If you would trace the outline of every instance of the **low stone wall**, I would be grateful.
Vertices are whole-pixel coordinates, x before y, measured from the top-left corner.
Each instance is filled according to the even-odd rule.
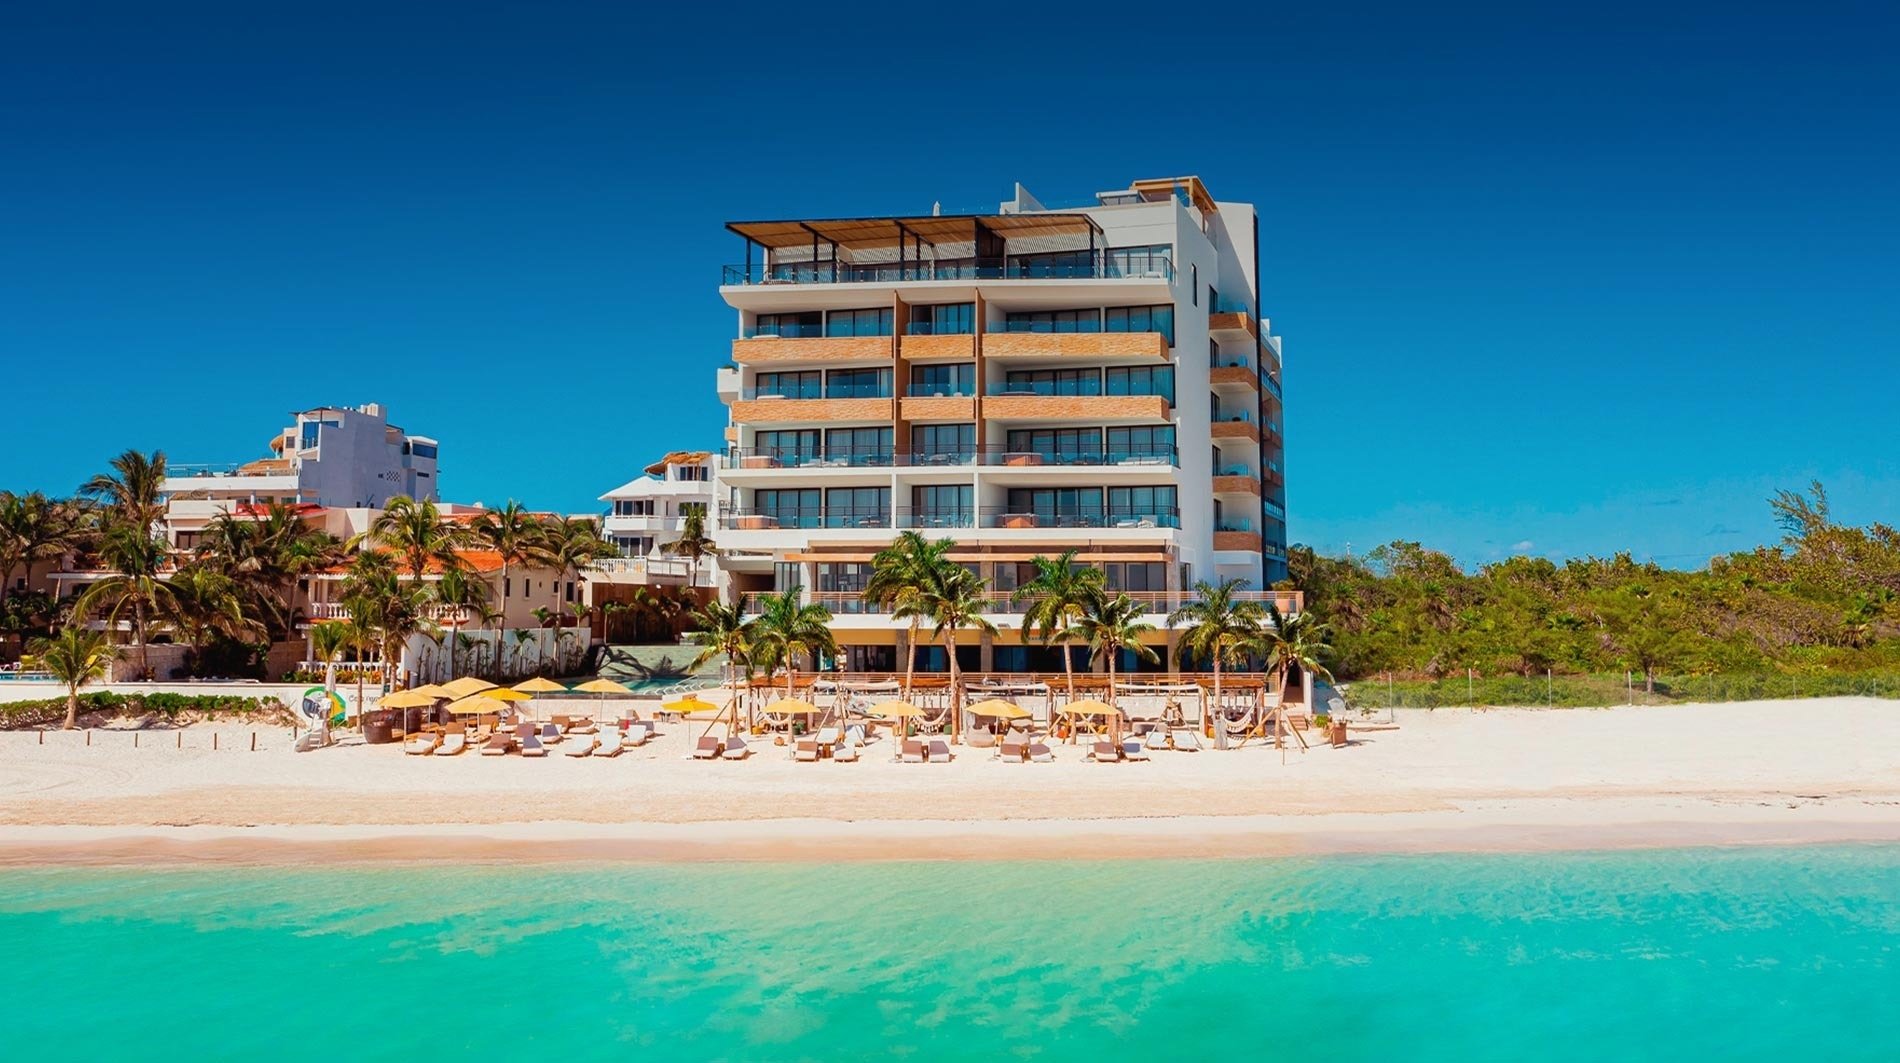
[[[85,686],[84,692],[107,691],[122,693],[149,693],[164,692],[191,695],[227,695],[255,698],[276,698],[287,705],[294,705],[312,684],[291,684],[250,682],[200,683],[196,682],[158,683],[112,682]],[[0,680],[0,702],[6,702],[64,697],[67,691],[61,683],[29,682]],[[353,688],[345,693],[339,684],[339,691],[353,696]]]

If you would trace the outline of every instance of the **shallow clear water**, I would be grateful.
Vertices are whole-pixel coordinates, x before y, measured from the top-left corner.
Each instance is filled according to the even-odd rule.
[[[1313,1059],[1893,1059],[1900,1056],[1900,847],[1191,862],[374,868],[335,870],[40,870],[0,872],[0,965],[10,997],[5,1042],[9,1057],[371,1059],[645,1056],[649,1058],[981,1058],[995,1054],[1089,1060],[1220,1055]]]

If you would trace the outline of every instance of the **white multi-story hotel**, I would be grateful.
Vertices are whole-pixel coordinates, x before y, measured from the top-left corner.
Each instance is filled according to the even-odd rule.
[[[729,456],[719,475],[718,537],[723,571],[734,591],[757,592],[799,587],[834,610],[851,669],[891,669],[904,649],[888,617],[868,616],[858,598],[873,554],[903,528],[957,539],[955,556],[991,582],[1001,634],[959,646],[966,667],[1005,671],[1049,669],[1051,654],[1010,632],[1009,593],[1027,578],[1030,558],[1076,547],[1081,561],[1105,569],[1111,589],[1128,591],[1165,615],[1196,581],[1240,577],[1257,592],[1286,574],[1280,346],[1260,312],[1258,219],[1253,205],[1215,201],[1197,177],[1140,181],[1076,210],[1047,210],[1022,188],[994,214],[734,222],[727,227],[745,240],[745,262],[727,269],[720,295],[738,312],[731,366],[718,372],[718,391],[730,408]]]
[[[437,499],[438,440],[412,434],[388,422],[385,407],[375,403],[354,407],[319,407],[295,413],[293,422],[268,441],[272,457],[226,466],[173,464],[162,488],[168,499],[167,521],[177,546],[188,547],[192,536],[213,516],[240,507],[259,508],[271,502],[343,509],[380,509],[398,495],[425,500]]]
[[[602,535],[618,546],[621,557],[600,560],[590,567],[590,578],[635,583],[685,583],[692,579],[697,586],[714,587],[717,574],[716,557],[700,561],[695,575],[692,564],[669,553],[667,547],[681,538],[689,515],[696,512],[704,518],[707,535],[713,531],[717,456],[705,451],[674,451],[644,469],[645,474],[599,497],[609,507],[602,526]]]

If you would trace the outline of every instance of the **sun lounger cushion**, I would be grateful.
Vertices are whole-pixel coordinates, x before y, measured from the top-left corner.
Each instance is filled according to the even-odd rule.
[[[722,756],[726,759],[742,760],[749,754],[749,750],[743,738],[737,735],[733,735],[727,739],[723,747]]]
[[[567,745],[563,752],[569,757],[582,757],[591,755],[598,744],[592,736],[577,736],[577,740]]]
[[[1038,741],[1031,743],[1028,750],[1030,761],[1045,763],[1054,761],[1055,757],[1052,749],[1047,743]]]
[[[855,761],[859,759],[860,751],[860,746],[847,741],[834,748],[832,760],[841,761]]]
[[[1173,734],[1172,749],[1179,751],[1199,751],[1202,747],[1199,728],[1192,728],[1178,731]]]
[[[794,749],[794,759],[798,761],[806,761],[815,762],[820,759],[819,754],[819,743],[813,739],[802,739],[796,742]]]
[[[519,740],[521,755],[525,757],[546,757],[547,749],[537,736],[531,734]]]
[[[698,741],[693,754],[696,759],[713,759],[719,757],[724,745],[720,739],[709,736],[703,736]]]
[[[917,740],[907,740],[902,743],[901,761],[908,763],[924,763],[926,756],[924,744]]]
[[[1026,742],[1013,738],[1007,738],[1000,744],[999,753],[1000,758],[1009,762],[1020,762],[1026,759],[1028,747]]]
[[[1121,747],[1122,756],[1126,759],[1132,761],[1146,761],[1150,759],[1148,752],[1139,739],[1131,737],[1123,740]]]
[[[932,740],[928,747],[928,760],[933,763],[949,763],[952,759],[952,755],[947,743],[941,740]]]
[[[553,744],[562,741],[563,735],[559,727],[550,722],[543,725],[540,731],[539,737],[544,744]]]
[[[598,743],[592,754],[597,757],[614,757],[619,755],[626,749],[616,736],[609,736],[609,740]]]
[[[468,744],[466,735],[459,732],[453,732],[444,736],[440,745],[436,751],[436,755],[456,755],[465,751]]]
[[[515,739],[509,735],[493,735],[483,745],[480,751],[483,756],[499,756],[504,755],[511,751],[514,746]]]
[[[1145,740],[1145,748],[1150,751],[1165,750],[1169,748],[1169,731],[1164,728],[1156,728],[1146,733]]]
[[[423,734],[412,737],[405,742],[404,748],[405,754],[416,755],[433,755],[440,743],[440,736],[436,734]]]
[[[1090,753],[1090,759],[1099,762],[1117,762],[1121,759],[1119,749],[1113,742],[1095,742]]]
[[[621,741],[621,745],[628,747],[635,747],[643,745],[651,738],[652,733],[651,726],[643,722],[635,722],[629,726]]]

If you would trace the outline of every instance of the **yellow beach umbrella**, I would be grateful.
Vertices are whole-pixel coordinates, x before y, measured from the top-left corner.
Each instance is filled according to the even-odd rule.
[[[1083,699],[1064,705],[1060,711],[1065,714],[1073,716],[1120,716],[1119,710],[1098,700],[1092,699]]]
[[[505,701],[486,694],[477,694],[454,701],[448,707],[449,712],[456,715],[499,715],[509,707]]]
[[[605,694],[628,694],[632,693],[631,689],[620,683],[604,678],[596,678],[572,688],[577,692]]]
[[[392,709],[431,707],[438,700],[438,696],[416,689],[395,691],[379,699],[378,707]]]
[[[924,711],[908,702],[900,700],[892,700],[878,704],[869,710],[869,715],[891,718],[908,718],[921,717],[927,715]]]
[[[999,699],[990,699],[969,707],[967,711],[972,714],[1006,720],[1013,720],[1027,718],[1032,715],[1029,711],[1011,702]]]
[[[769,704],[764,708],[765,713],[780,714],[814,714],[821,711],[817,707],[806,701],[794,698],[782,698]]]
[[[564,693],[568,689],[564,685],[542,677],[536,677],[515,685],[513,691],[529,695],[545,693]]]
[[[481,692],[481,696],[504,702],[519,702],[531,700],[533,695],[509,688],[498,687]]]
[[[494,689],[497,685],[471,676],[465,676],[440,686],[439,690],[443,692],[443,696],[460,699],[485,691]]]
[[[662,707],[663,711],[685,715],[693,713],[715,711],[718,707],[699,698],[695,695],[688,695],[679,700],[671,703],[663,703]]]
[[[439,698],[451,698],[457,696],[447,691],[439,684],[430,683],[412,689],[417,693],[425,693],[432,697]]]

